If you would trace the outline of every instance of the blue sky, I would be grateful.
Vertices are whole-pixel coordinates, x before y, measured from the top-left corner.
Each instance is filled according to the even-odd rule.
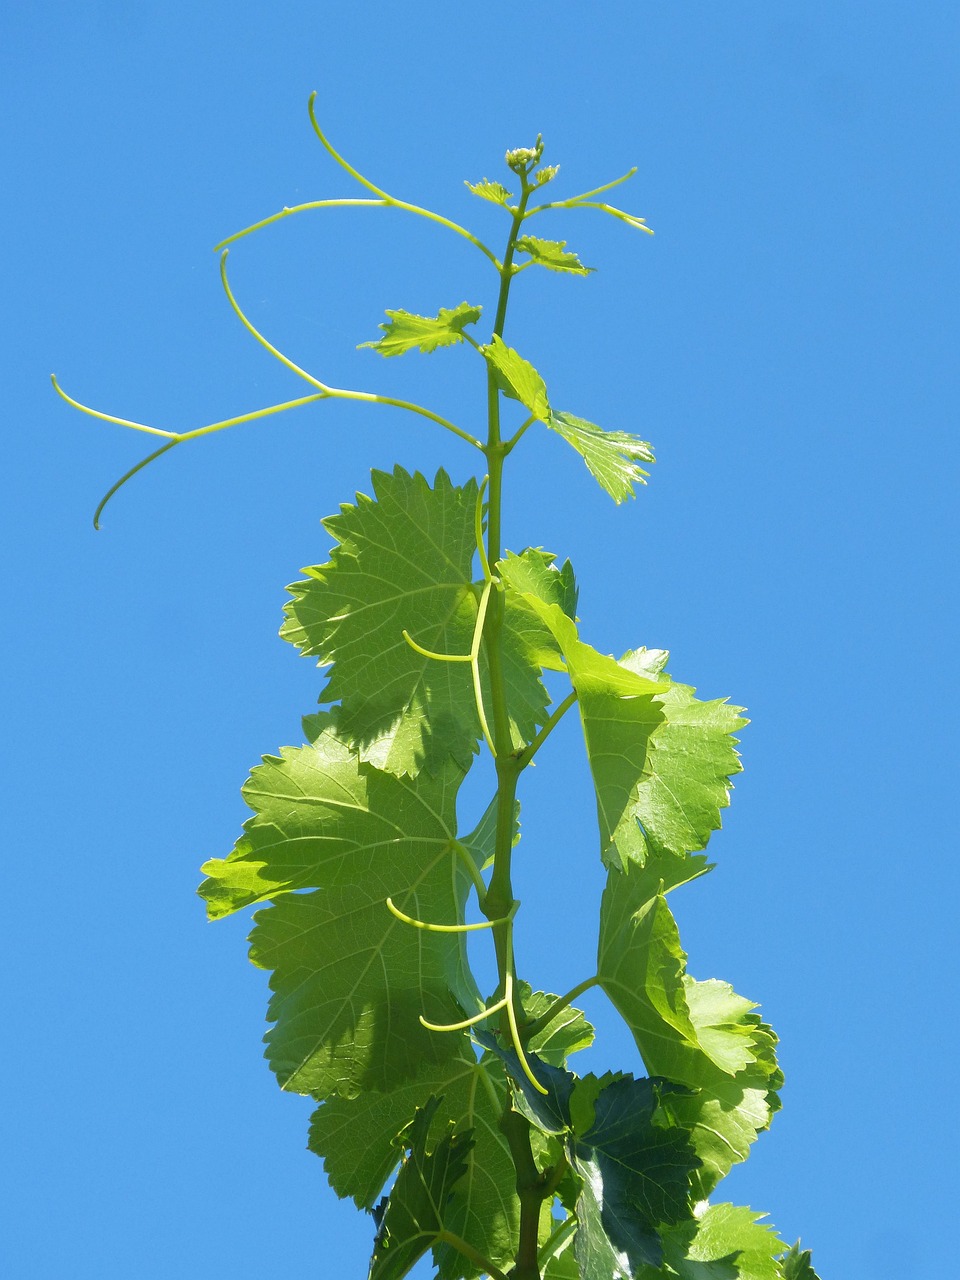
[[[718,870],[675,898],[692,973],[725,978],[761,1004],[783,1039],[784,1109],[727,1189],[810,1246],[824,1280],[906,1280],[944,1274],[955,1178],[957,895],[953,821],[957,790],[957,45],[956,5],[834,2],[485,5],[38,3],[0,17],[5,245],[3,631],[7,1022],[3,1127],[11,1157],[2,1263],[15,1280],[365,1275],[372,1224],[330,1193],[319,1161],[304,1150],[309,1103],[280,1094],[260,1055],[265,982],[244,960],[244,920],[207,925],[194,891],[200,862],[230,849],[244,815],[238,787],[259,755],[294,740],[321,687],[317,671],[276,638],[285,585],[329,550],[318,521],[393,463],[465,477],[474,460],[457,441],[388,409],[325,404],[179,448],[129,485],[93,532],[90,516],[105,488],[149,449],[143,437],[72,413],[49,389],[51,371],[81,401],[168,429],[185,429],[300,394],[300,384],[247,338],[220,293],[213,243],[288,203],[356,192],[323,153],[306,120],[309,92],[335,145],[385,189],[469,223],[496,244],[506,230],[461,184],[500,173],[502,152],[542,134],[566,195],[639,167],[621,201],[657,229],[653,239],[587,212],[560,215],[539,233],[566,239],[598,273],[581,280],[528,271],[518,280],[507,334],[547,377],[555,404],[654,441],[660,461],[636,502],[616,509],[559,441],[528,433],[507,485],[505,541],[570,555],[579,573],[584,636],[606,652],[644,644],[672,649],[675,676],[748,707],[743,774],[713,853]],[[247,310],[280,346],[330,382],[411,397],[479,422],[466,350],[386,362],[363,350],[388,306],[421,311],[492,298],[492,276],[470,246],[399,213],[339,212],[293,218],[236,246],[230,277]],[[592,970],[594,910],[602,887],[588,783],[568,724],[524,794],[521,959],[537,982],[562,991]],[[593,992],[584,1001],[601,1034],[588,1067],[638,1066],[625,1034]]]

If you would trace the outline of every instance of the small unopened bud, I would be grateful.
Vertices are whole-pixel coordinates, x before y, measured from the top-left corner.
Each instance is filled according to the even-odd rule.
[[[531,167],[539,162],[543,152],[543,137],[539,134],[535,146],[531,148],[518,148],[506,151],[505,159],[509,168],[518,174],[528,171]]]

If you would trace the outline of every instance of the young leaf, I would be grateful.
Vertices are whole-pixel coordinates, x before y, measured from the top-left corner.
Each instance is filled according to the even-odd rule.
[[[561,567],[556,566],[554,556],[539,549],[528,548],[519,556],[509,551],[498,566],[497,573],[516,596],[518,606],[524,593],[531,593],[543,602],[556,604],[568,618],[575,620],[578,600],[578,590],[571,562],[567,559]],[[543,643],[553,648],[542,620],[537,622],[537,629]],[[531,610],[532,616],[538,616]]]
[[[541,1060],[550,1065],[563,1067],[570,1055],[587,1047],[594,1042],[594,1030],[580,1010],[568,1006],[530,1039],[527,1045]],[[531,992],[528,983],[519,983],[519,991],[524,1011],[528,1019],[533,1020],[546,1013],[558,997],[542,992]]]
[[[811,1252],[807,1250],[801,1251],[799,1241],[780,1259],[783,1280],[820,1280],[813,1268],[811,1260]]]
[[[280,899],[257,915],[251,939],[251,960],[273,971],[267,1056],[283,1087],[320,1097],[388,1087],[415,1074],[426,1063],[438,1063],[457,1055],[456,1038],[427,1031],[419,1022],[420,1015],[438,1023],[457,1021],[474,986],[468,974],[462,934],[424,932],[398,921],[384,906],[388,896],[406,913],[436,923],[460,924],[471,879],[454,850],[456,793],[463,774],[452,762],[436,775],[402,779],[360,763],[350,745],[339,738],[329,719],[314,744],[266,758],[244,787],[244,797],[254,812],[230,857],[205,864],[208,877],[200,889],[213,919],[269,898]]]
[[[369,1280],[400,1280],[433,1244],[445,1227],[447,1204],[453,1189],[466,1170],[467,1154],[472,1144],[472,1137],[465,1133],[454,1133],[452,1125],[429,1153],[426,1148],[431,1119],[440,1101],[432,1098],[423,1109],[418,1110],[407,1132],[405,1143],[408,1150],[380,1222],[370,1267]]]
[[[510,202],[516,198],[500,183],[484,179],[474,185],[468,181],[464,183],[472,193],[481,198],[509,209]]]
[[[689,1129],[702,1166],[695,1176],[698,1197],[704,1198],[737,1160],[745,1159],[750,1144],[768,1125],[780,1103],[776,1092],[783,1080],[775,1059],[776,1037],[752,1010],[756,1007],[716,980],[696,982],[686,974],[686,956],[663,892],[706,871],[703,857],[680,859],[665,854],[641,868],[629,863],[623,873],[611,867],[602,903],[598,963],[599,984],[627,1022],[648,1071],[687,1086],[696,1093],[669,1099],[665,1105],[677,1123]]]
[[[490,344],[481,347],[482,353],[494,369],[498,385],[505,395],[522,403],[536,419],[546,422],[551,414],[545,383],[535,368],[495,334]]]
[[[517,240],[516,247],[518,251],[528,254],[533,262],[554,271],[583,275],[589,274],[595,269],[584,266],[575,253],[567,250],[565,241],[552,241],[524,235]]]
[[[378,327],[385,332],[379,340],[360,344],[360,348],[372,348],[385,357],[400,355],[414,349],[430,354],[438,348],[459,343],[464,340],[463,331],[466,325],[476,323],[480,317],[482,309],[464,302],[453,309],[440,308],[437,317],[425,317],[402,310],[386,310],[389,322]]]
[[[634,496],[633,484],[643,484],[648,473],[639,466],[639,462],[653,463],[655,459],[650,444],[628,433],[617,431],[609,431],[578,417],[564,412],[551,412],[545,420],[547,426],[558,434],[582,456],[590,472],[619,505],[626,498]]]

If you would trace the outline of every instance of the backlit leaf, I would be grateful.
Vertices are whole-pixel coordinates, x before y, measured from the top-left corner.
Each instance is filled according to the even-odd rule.
[[[464,302],[453,309],[440,308],[437,317],[426,317],[400,310],[387,310],[388,323],[379,325],[384,334],[379,340],[360,344],[360,348],[372,348],[385,357],[400,355],[414,349],[430,353],[441,347],[463,342],[463,331],[466,325],[476,323],[480,317],[482,309]]]
[[[439,661],[416,652],[403,637],[403,630],[430,652],[455,655],[469,652],[475,626],[480,590],[472,581],[477,487],[473,480],[458,489],[441,470],[432,489],[422,476],[396,468],[392,474],[373,472],[375,500],[362,495],[323,525],[338,540],[328,564],[305,569],[306,579],[293,585],[282,635],[306,654],[332,665],[323,701],[342,700],[334,712],[341,734],[353,743],[365,761],[396,774],[415,774],[421,767],[438,770],[451,755],[465,769],[470,766],[480,733],[469,663]],[[514,618],[508,602],[503,631],[503,661],[514,741],[520,746],[534,736],[549,700],[524,634],[530,622],[525,608]]]
[[[551,412],[545,383],[534,367],[504,342],[498,335],[494,335],[490,344],[481,348],[483,354],[494,370],[498,384],[505,395],[522,403],[533,417],[546,422]]]
[[[648,1071],[694,1089],[694,1094],[668,1099],[664,1105],[678,1123],[689,1129],[702,1166],[695,1178],[698,1195],[703,1199],[735,1162],[744,1159],[758,1132],[767,1127],[780,1103],[776,1093],[782,1081],[775,1057],[776,1037],[753,1011],[755,1006],[715,979],[699,983],[686,974],[686,957],[664,893],[706,871],[703,856],[679,859],[666,854],[642,867],[629,863],[623,873],[611,867],[602,903],[598,963],[598,981],[630,1028]]]
[[[630,434],[619,431],[607,431],[592,423],[568,413],[551,412],[545,420],[547,426],[558,434],[582,456],[590,472],[618,504],[634,494],[634,483],[644,483],[648,472],[642,469],[640,462],[654,463],[655,459],[650,444]]]
[[[554,271],[585,275],[589,274],[595,269],[584,266],[575,253],[566,249],[566,242],[546,240],[528,236],[518,238],[516,246],[518,251],[528,254],[533,262]]]
[[[457,1021],[473,987],[462,934],[424,932],[398,921],[384,906],[388,895],[406,914],[435,923],[460,923],[471,881],[454,850],[456,793],[463,774],[452,762],[436,775],[402,779],[361,763],[328,721],[313,744],[264,759],[243,790],[254,813],[230,857],[205,864],[207,879],[200,889],[213,919],[269,898],[278,900],[257,915],[251,939],[251,960],[272,972],[267,1056],[283,1087],[323,1097],[389,1087],[416,1074],[425,1064],[445,1061],[457,1054],[456,1038],[426,1031],[418,1016],[440,1023]]]
[[[472,1143],[471,1135],[449,1128],[428,1153],[426,1145],[432,1117],[438,1105],[438,1099],[431,1099],[423,1109],[418,1110],[405,1136],[407,1150],[380,1222],[370,1267],[369,1280],[400,1280],[432,1245],[446,1225],[447,1206],[453,1189],[466,1170],[466,1157]]]
[[[516,197],[511,193],[500,183],[484,179],[474,185],[468,181],[464,183],[472,193],[481,198],[504,207],[509,207],[510,203]]]

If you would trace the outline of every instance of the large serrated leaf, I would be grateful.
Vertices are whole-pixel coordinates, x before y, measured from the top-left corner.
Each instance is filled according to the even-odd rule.
[[[786,1246],[770,1225],[761,1221],[762,1216],[745,1207],[724,1203],[708,1207],[695,1222],[684,1225],[665,1235],[665,1253],[673,1269],[682,1280],[703,1280],[728,1276],[737,1280],[780,1280],[781,1272],[779,1258]]]
[[[441,308],[436,317],[427,317],[401,310],[387,310],[388,323],[379,325],[384,335],[377,340],[360,344],[360,348],[372,348],[385,357],[397,356],[414,349],[429,354],[439,348],[459,343],[464,340],[463,331],[466,325],[477,323],[483,309],[464,302],[452,309]]]
[[[651,738],[643,777],[639,778],[634,799],[613,837],[620,857],[642,862],[648,856],[667,853],[679,856],[705,848],[713,831],[721,827],[721,812],[729,803],[731,780],[741,769],[735,733],[747,723],[741,709],[722,700],[702,701],[695,698],[693,688],[670,680],[662,669],[664,658],[662,651],[639,650],[625,656],[620,663],[637,674],[654,675],[667,685],[655,698],[663,719]]]
[[[323,524],[338,541],[328,564],[305,569],[308,578],[288,588],[293,596],[281,634],[304,653],[332,665],[323,701],[341,701],[334,713],[341,734],[351,741],[364,760],[395,774],[414,774],[424,767],[435,772],[451,757],[465,770],[471,763],[480,734],[469,664],[439,661],[415,651],[403,637],[404,629],[423,649],[453,655],[469,652],[477,616],[479,589],[472,583],[477,489],[474,480],[455,488],[442,470],[431,488],[420,474],[411,475],[399,467],[391,474],[373,472],[375,500],[363,495]],[[508,603],[503,626],[503,663],[514,742],[518,746],[530,740],[543,720],[549,699],[522,633],[528,624],[525,609],[515,616]],[[484,666],[486,698],[490,695]]]
[[[369,1280],[400,1280],[433,1244],[447,1224],[447,1208],[452,1191],[466,1170],[467,1154],[472,1144],[472,1136],[449,1128],[429,1153],[426,1146],[432,1118],[439,1102],[435,1097],[417,1112],[405,1136],[405,1144],[408,1150],[382,1215],[370,1265]]]
[[[213,918],[270,898],[279,899],[257,915],[251,939],[251,959],[259,966],[273,970],[267,1056],[283,1087],[323,1097],[385,1087],[414,1075],[426,1062],[442,1062],[458,1052],[453,1038],[427,1031],[419,1022],[420,1015],[439,1023],[454,1021],[477,1008],[462,935],[419,931],[391,916],[384,903],[388,896],[407,914],[437,923],[460,923],[472,879],[454,849],[456,793],[463,774],[452,762],[436,775],[402,779],[361,763],[327,719],[313,745],[285,751],[253,771],[243,795],[255,812],[230,857],[205,864],[208,877],[200,891]]]
[[[632,1280],[644,1266],[659,1267],[663,1260],[661,1230],[690,1220],[690,1183],[700,1163],[687,1131],[670,1123],[665,1107],[666,1099],[685,1096],[690,1091],[669,1082],[623,1075],[579,1078],[527,1052],[527,1065],[541,1089],[534,1088],[515,1051],[483,1031],[476,1038],[503,1062],[517,1089],[517,1102],[531,1121],[548,1134],[560,1135],[578,1184],[576,1258],[584,1280]]]
[[[758,1132],[768,1126],[779,1103],[776,1091],[782,1081],[775,1058],[776,1037],[753,1011],[755,1006],[715,979],[699,983],[689,977],[677,927],[663,894],[707,870],[703,856],[678,859],[666,854],[641,868],[630,863],[623,873],[611,867],[602,903],[598,961],[598,982],[628,1024],[648,1071],[687,1086],[696,1093],[671,1099],[665,1104],[678,1123],[688,1128],[702,1165],[696,1176],[699,1195],[705,1196],[736,1161],[744,1159]]]
[[[339,1196],[351,1196],[360,1207],[372,1208],[398,1161],[399,1153],[394,1139],[418,1107],[423,1107],[432,1094],[442,1098],[433,1128],[436,1132],[452,1120],[460,1132],[473,1131],[474,1145],[467,1155],[464,1172],[447,1205],[446,1226],[454,1233],[470,1240],[488,1259],[506,1268],[515,1250],[520,1208],[514,1191],[515,1173],[506,1144],[497,1124],[506,1097],[502,1074],[477,1061],[467,1036],[451,1037],[459,1041],[458,1057],[440,1065],[425,1067],[417,1076],[384,1093],[368,1091],[353,1099],[330,1099],[313,1114],[308,1147],[322,1157],[331,1184]],[[461,1255],[442,1245],[437,1258],[445,1278],[476,1275],[476,1269]]]

